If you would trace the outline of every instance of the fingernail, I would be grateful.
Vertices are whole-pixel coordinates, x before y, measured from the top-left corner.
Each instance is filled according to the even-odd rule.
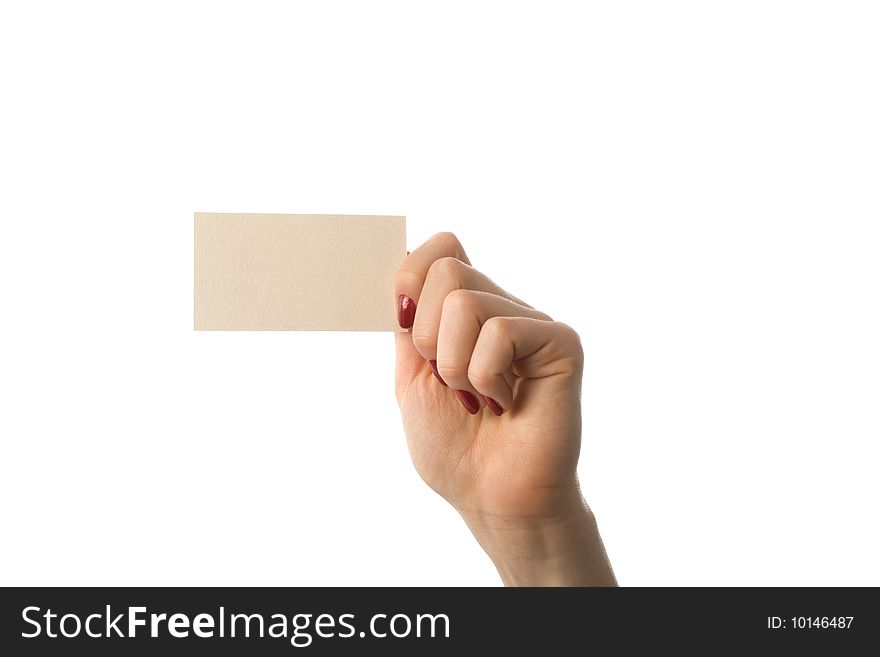
[[[432,359],[428,361],[428,362],[433,373],[436,378],[445,386],[447,385],[440,375],[437,367],[436,360]]]
[[[497,416],[501,416],[504,411],[503,407],[496,401],[490,397],[484,395],[484,399],[487,405],[493,413]]]
[[[406,329],[411,328],[413,324],[416,310],[415,302],[409,297],[405,295],[400,295],[399,298],[398,319],[400,327]]]
[[[462,404],[471,415],[476,414],[480,409],[480,404],[476,397],[470,392],[463,390],[456,390],[455,392]]]

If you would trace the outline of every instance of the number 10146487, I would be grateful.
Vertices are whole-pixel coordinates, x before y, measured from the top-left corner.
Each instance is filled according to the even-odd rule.
[[[834,617],[816,616],[812,617],[806,616],[795,616],[786,618],[775,616],[771,616],[767,618],[767,625],[768,629],[849,629],[852,625],[854,618],[853,616],[842,616]]]

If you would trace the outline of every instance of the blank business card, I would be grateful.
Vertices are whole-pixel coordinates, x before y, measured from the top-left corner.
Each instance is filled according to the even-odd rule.
[[[195,291],[194,330],[249,331],[260,330],[398,331],[394,293],[395,273],[406,254],[405,217],[386,216],[195,213]]]

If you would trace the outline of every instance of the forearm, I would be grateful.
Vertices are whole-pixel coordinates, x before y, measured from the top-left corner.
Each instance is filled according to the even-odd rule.
[[[607,557],[593,514],[578,494],[578,500],[570,503],[555,516],[538,520],[508,519],[488,516],[481,513],[462,513],[463,517],[478,541],[493,561],[505,586],[616,586],[617,582]]]

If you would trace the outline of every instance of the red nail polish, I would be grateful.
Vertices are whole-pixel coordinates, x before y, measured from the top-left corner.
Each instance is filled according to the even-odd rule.
[[[501,416],[504,411],[503,407],[496,401],[490,397],[484,395],[484,399],[487,405],[493,413],[497,416]]]
[[[456,390],[455,392],[462,404],[471,415],[476,414],[480,409],[480,404],[476,397],[468,391],[462,390]]]
[[[398,319],[400,327],[406,329],[411,328],[413,324],[416,310],[415,302],[409,297],[405,295],[400,295],[399,298]]]
[[[445,386],[447,385],[440,375],[436,364],[436,360],[433,359],[428,361],[430,367],[435,377]]]

